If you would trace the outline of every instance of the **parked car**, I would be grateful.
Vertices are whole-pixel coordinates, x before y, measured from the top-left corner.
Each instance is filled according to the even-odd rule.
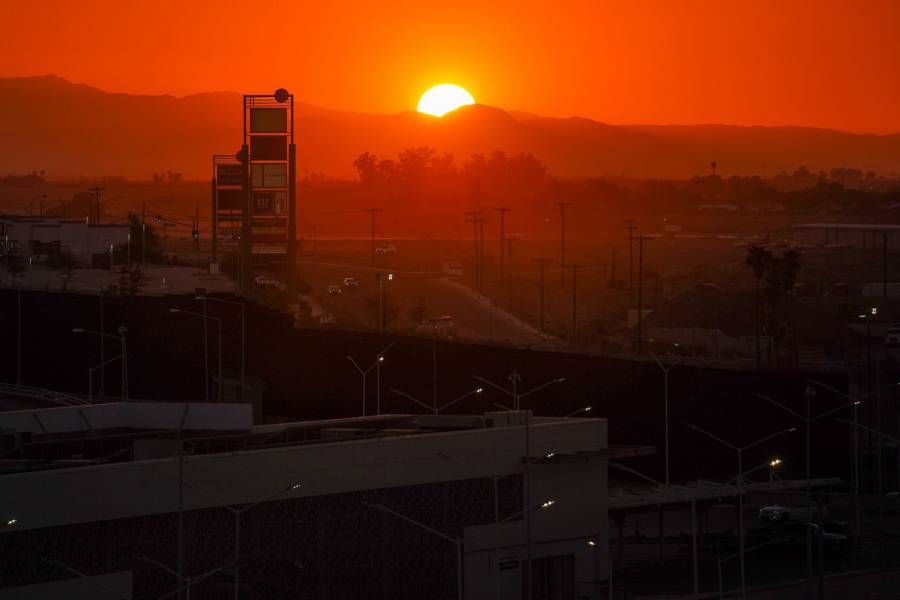
[[[900,346],[900,325],[895,324],[888,328],[885,334],[884,341],[885,346],[894,347]]]
[[[845,523],[841,522],[825,523],[823,529],[822,538],[825,552],[829,555],[835,556],[843,554],[850,547],[849,531]],[[813,543],[816,543],[819,527],[816,523],[790,523],[785,525],[783,534],[793,547],[806,546],[806,528],[809,528]]]
[[[338,296],[342,294],[342,289],[340,286],[336,285],[329,285],[328,287],[328,291],[329,295],[336,296]]]
[[[355,277],[346,277],[343,281],[343,286],[348,289],[356,289],[359,287],[359,283]]]
[[[766,522],[803,521],[811,521],[815,519],[817,515],[817,510],[815,506],[805,506],[789,507],[778,505],[765,506],[759,510],[759,520]],[[824,511],[823,517],[827,515],[827,511]]]

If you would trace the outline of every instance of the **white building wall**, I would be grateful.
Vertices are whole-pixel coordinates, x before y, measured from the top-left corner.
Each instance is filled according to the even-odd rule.
[[[184,510],[249,503],[270,498],[298,482],[300,487],[278,498],[314,496],[520,473],[524,453],[525,427],[513,426],[316,444],[227,454],[184,456]],[[532,504],[551,498],[556,502],[551,508],[532,512],[531,558],[571,554],[575,557],[575,578],[580,592],[606,577],[607,563],[597,558],[586,540],[599,533],[601,551],[606,553],[607,487],[606,475],[607,421],[600,419],[536,420],[530,428],[531,456],[557,455],[550,463],[529,465]],[[174,512],[178,501],[178,460],[166,459],[14,474],[0,478],[0,497],[4,498],[4,518],[17,518],[17,530]],[[501,597],[516,598],[521,591],[521,569],[498,572],[493,555],[525,559],[527,551],[524,521],[513,521],[476,536],[493,524],[466,529],[464,536],[473,537],[465,546],[465,574],[466,598],[495,598],[498,584],[502,586]]]

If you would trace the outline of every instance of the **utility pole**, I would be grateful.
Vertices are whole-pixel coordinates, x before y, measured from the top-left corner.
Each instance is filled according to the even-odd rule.
[[[577,275],[578,269],[584,265],[569,265],[572,271],[572,294],[571,317],[571,331],[570,340],[573,344],[577,342]]]
[[[493,209],[500,213],[500,238],[499,242],[500,248],[500,258],[499,267],[500,273],[499,275],[501,286],[501,289],[503,285],[505,272],[504,265],[504,255],[505,247],[504,249],[505,229],[505,214],[511,210],[509,207],[500,207]]]
[[[560,207],[560,263],[561,287],[565,288],[565,211],[566,207],[572,203],[570,202],[558,202],[554,204]]]
[[[93,224],[100,224],[100,197],[104,190],[104,188],[99,186],[89,188],[89,191],[93,193],[95,196],[94,208],[90,212],[94,214]],[[89,223],[91,220],[89,217]]]
[[[479,221],[479,251],[480,257],[479,262],[480,268],[479,273],[480,293],[485,296],[486,288],[485,274],[486,270],[484,256],[485,258],[484,243],[484,225],[486,220],[482,218]]]
[[[882,256],[883,262],[883,298],[886,299],[888,295],[888,233],[886,230],[883,234]]]
[[[609,281],[609,287],[611,288],[615,286],[616,268],[616,249],[614,246],[612,249],[610,278]]]
[[[141,229],[141,267],[142,271],[146,271],[146,204],[142,202]]]
[[[637,351],[640,355],[643,351],[642,315],[643,311],[643,251],[644,241],[652,239],[648,236],[640,235],[635,238],[639,244],[638,275],[638,303],[637,326]]]
[[[375,244],[376,228],[376,214],[383,210],[380,208],[368,208],[363,211],[371,214],[371,260],[373,267],[375,264],[376,258],[376,248]]]
[[[480,220],[481,212],[479,211],[470,211],[465,213],[466,217],[465,222],[471,222],[473,225],[473,239],[474,243],[473,264],[472,272],[473,276],[472,287],[473,291],[477,291],[479,287],[480,259],[479,258],[478,225]]]
[[[551,261],[551,259],[542,257],[540,258],[532,259],[539,264],[540,272],[540,313],[539,328],[542,333],[544,332],[545,314],[545,264]]]
[[[632,219],[626,219],[625,224],[628,231],[629,251],[629,292],[633,292],[634,282],[633,255],[633,243],[634,237],[633,233],[636,227],[636,222]]]

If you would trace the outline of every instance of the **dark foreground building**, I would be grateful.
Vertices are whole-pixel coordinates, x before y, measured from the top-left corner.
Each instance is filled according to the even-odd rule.
[[[534,598],[601,598],[607,593],[607,423],[605,419],[533,418],[523,410],[471,416],[399,415],[253,426],[250,405],[130,402],[0,413],[3,436],[0,519],[0,594],[4,598],[184,598],[208,598],[388,599],[521,598],[529,583],[525,567],[530,556]]]

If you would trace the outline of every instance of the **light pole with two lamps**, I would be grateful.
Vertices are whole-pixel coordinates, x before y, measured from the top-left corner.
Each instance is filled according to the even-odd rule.
[[[362,369],[352,356],[348,355],[345,356],[353,365],[360,374],[362,379],[362,416],[366,416],[366,383],[367,375],[374,369],[376,370],[377,386],[377,407],[376,414],[380,415],[381,401],[381,394],[380,375],[381,363],[385,360],[384,356],[389,349],[394,346],[396,342],[392,342],[376,354],[375,360],[367,369]]]
[[[460,535],[454,537],[442,532],[381,504],[375,503],[363,502],[362,505],[394,516],[436,536],[444,539],[454,544],[456,548],[457,576],[457,600],[463,600],[464,596],[463,557],[465,543],[475,538],[485,534],[505,523],[523,515],[527,515],[536,510],[547,509],[555,504],[555,500],[549,499],[536,505],[528,507],[498,522],[467,537]]]
[[[300,482],[294,483],[261,500],[252,503],[240,508],[225,503],[208,493],[194,486],[187,482],[182,482],[183,486],[214,502],[232,513],[235,518],[235,523],[234,538],[235,542],[234,549],[234,573],[233,594],[234,600],[239,600],[240,579],[239,575],[240,553],[240,536],[241,518],[242,514],[255,507],[266,502],[274,501],[280,497],[296,490],[301,486]]]
[[[170,308],[168,312],[184,314],[203,319],[204,353],[204,375],[205,382],[204,389],[206,402],[209,402],[209,383],[210,379],[209,370],[209,355],[208,342],[207,321],[212,320],[216,322],[218,327],[218,370],[219,384],[217,390],[217,398],[220,403],[222,400],[222,381],[223,377],[222,368],[222,320],[217,317],[210,317],[205,314],[178,308]]]
[[[737,446],[693,424],[685,423],[686,426],[709,437],[714,440],[736,451],[737,455],[738,466],[736,480],[737,485],[742,486],[744,482],[743,463],[743,452],[781,435],[795,431],[796,427],[787,428],[776,432],[745,446]],[[740,573],[741,589],[741,596],[745,597],[746,590],[745,565],[744,555],[743,490],[738,490],[739,542]]]
[[[119,326],[118,331],[119,335],[116,336],[99,331],[81,328],[73,328],[71,332],[77,334],[86,333],[98,336],[102,338],[107,337],[120,341],[121,352],[119,356],[111,358],[107,361],[103,361],[98,365],[89,370],[89,402],[92,403],[93,397],[93,371],[97,369],[101,369],[101,382],[102,380],[102,373],[106,364],[113,362],[118,359],[121,359],[121,395],[122,401],[126,401],[129,396],[128,387],[127,364],[127,355],[126,336],[127,329],[124,324]],[[104,393],[101,386],[101,394]]]

